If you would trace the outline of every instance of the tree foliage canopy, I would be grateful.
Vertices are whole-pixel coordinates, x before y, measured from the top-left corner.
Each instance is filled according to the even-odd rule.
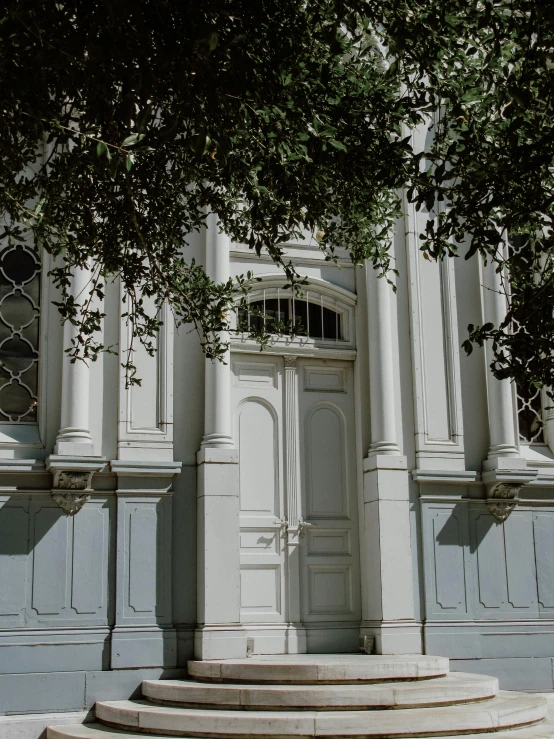
[[[69,292],[71,270],[86,263],[93,265],[93,292],[102,298],[106,280],[119,275],[127,296],[127,309],[135,335],[147,344],[157,329],[157,316],[147,314],[145,297],[170,304],[178,321],[196,325],[208,355],[219,357],[225,348],[219,337],[234,301],[249,288],[247,279],[217,286],[186,253],[187,236],[201,228],[208,211],[216,212],[227,235],[259,252],[266,248],[293,285],[300,281],[281,246],[307,230],[318,234],[320,246],[331,260],[336,246],[348,249],[355,263],[368,259],[385,275],[394,267],[390,255],[390,232],[399,215],[402,193],[430,214],[419,246],[431,258],[479,253],[496,262],[509,288],[507,320],[500,326],[471,327],[466,348],[492,338],[495,354],[493,369],[498,376],[554,386],[554,358],[550,347],[554,329],[554,234],[552,227],[554,136],[554,16],[547,0],[278,0],[116,0],[59,1],[7,0],[0,15],[0,211],[4,220],[0,236],[8,243],[30,237],[57,258],[52,276],[61,290],[60,312],[81,328],[74,352],[93,358],[102,347],[95,337],[102,318],[101,310],[74,303]],[[412,146],[411,130],[432,123],[433,137],[425,153]],[[507,238],[519,237],[517,248],[506,249]]]

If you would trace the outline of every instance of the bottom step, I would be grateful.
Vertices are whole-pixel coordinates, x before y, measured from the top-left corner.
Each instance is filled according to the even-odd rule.
[[[489,700],[438,708],[407,708],[371,711],[314,711],[310,710],[292,711],[249,711],[178,708],[157,705],[144,701],[131,701],[97,702],[95,715],[103,723],[133,732],[137,730],[152,734],[204,737],[208,739],[294,739],[343,737],[351,739],[375,739],[405,737],[412,735],[443,735],[495,731],[537,723],[548,717],[546,698],[521,693],[500,691],[497,696]]]
[[[145,739],[145,733],[134,733],[117,730],[98,723],[67,725],[47,728],[47,739]],[[464,734],[462,739],[554,739],[554,720],[545,720],[540,723],[530,727],[474,734]],[[148,734],[148,739],[167,739],[160,735]],[[416,739],[430,739],[432,738],[418,735]],[[413,735],[405,737],[405,739],[412,739]],[[461,735],[450,735],[452,739]]]

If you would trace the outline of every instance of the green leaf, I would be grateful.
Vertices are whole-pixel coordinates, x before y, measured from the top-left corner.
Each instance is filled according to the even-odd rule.
[[[134,145],[140,142],[145,136],[145,134],[136,133],[131,135],[124,139],[121,145],[122,148],[126,148]]]

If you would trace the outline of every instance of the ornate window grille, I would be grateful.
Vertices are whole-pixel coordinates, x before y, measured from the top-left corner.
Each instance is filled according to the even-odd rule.
[[[516,392],[518,424],[520,441],[530,444],[545,443],[542,401],[542,393],[540,389],[532,386],[517,385]],[[510,235],[507,245],[509,255],[527,262],[525,250],[527,242],[525,235]]]
[[[525,443],[545,443],[542,403],[542,393],[540,389],[531,386],[525,387],[518,385],[516,389],[519,436],[520,440]]]
[[[37,421],[38,407],[39,320],[40,316],[40,259],[36,252],[27,246],[19,244],[15,246],[9,246],[0,251],[0,423],[25,423]]]

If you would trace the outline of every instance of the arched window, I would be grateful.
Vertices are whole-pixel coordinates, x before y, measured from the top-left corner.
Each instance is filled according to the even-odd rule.
[[[354,318],[357,299],[355,294],[344,288],[328,282],[318,277],[310,276],[308,284],[297,294],[287,287],[282,277],[273,274],[257,275],[258,285],[247,295],[246,304],[240,303],[236,313],[236,334],[231,338],[234,350],[249,351],[259,346],[256,335],[263,331],[270,337],[263,347],[263,351],[277,352],[286,348],[288,352],[292,346],[299,352],[317,350],[321,352],[330,352],[329,356],[337,358],[339,353],[344,353],[345,358],[350,358],[356,347]]]
[[[267,334],[293,333],[298,336],[304,336],[325,341],[338,341],[343,339],[342,322],[340,313],[324,305],[320,296],[306,292],[303,298],[278,295],[274,297],[266,297],[249,302],[247,308],[240,310],[238,315],[239,329],[247,331],[257,331],[264,330]]]
[[[40,260],[36,252],[24,245],[8,246],[0,252],[0,423],[37,422],[40,294]]]

